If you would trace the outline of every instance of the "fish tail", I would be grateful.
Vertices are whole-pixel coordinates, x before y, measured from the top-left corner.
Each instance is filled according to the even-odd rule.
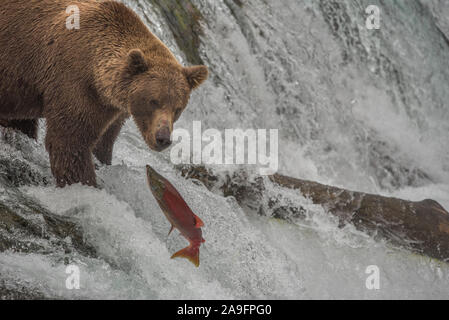
[[[171,258],[175,258],[179,257],[188,259],[191,262],[197,267],[199,267],[199,248],[200,247],[191,245],[173,254]]]

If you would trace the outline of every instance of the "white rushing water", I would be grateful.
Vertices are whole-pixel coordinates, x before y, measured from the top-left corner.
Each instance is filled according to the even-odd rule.
[[[372,192],[413,200],[434,199],[449,209],[449,45],[444,35],[449,38],[449,2],[436,0],[278,1],[247,0],[241,9],[233,0],[192,0],[204,17],[201,56],[212,72],[210,80],[195,93],[176,127],[190,129],[194,120],[202,121],[203,128],[272,128],[279,129],[280,173],[361,191]],[[281,194],[291,202],[307,209],[306,218],[294,224],[242,211],[233,198],[225,198],[179,176],[169,159],[169,151],[157,154],[148,150],[132,121],[128,121],[115,146],[113,165],[97,170],[100,190],[78,185],[61,189],[51,186],[27,186],[19,188],[22,194],[35,200],[56,214],[73,218],[82,226],[87,241],[96,248],[100,258],[95,259],[73,254],[69,260],[81,268],[81,290],[66,290],[64,256],[0,252],[0,276],[12,285],[30,286],[51,297],[78,298],[174,299],[269,298],[305,299],[384,298],[449,298],[449,265],[379,242],[350,226],[338,229],[338,222],[321,207],[295,193],[273,187],[268,193]],[[182,259],[169,260],[171,254],[188,244],[175,230],[168,238],[169,225],[147,187],[144,167],[148,162],[175,185],[194,211],[205,223],[203,230],[206,243],[201,248],[201,266],[197,269]],[[2,155],[25,161],[51,180],[48,161],[43,142],[45,133],[42,125],[38,143],[27,140],[21,146],[1,145]],[[163,19],[146,0],[125,0],[157,34],[185,64],[184,58]],[[365,9],[371,3],[381,8],[381,30],[367,30]],[[367,290],[365,269],[371,265],[379,266],[380,290]],[[1,198],[7,197],[7,192],[0,187]]]

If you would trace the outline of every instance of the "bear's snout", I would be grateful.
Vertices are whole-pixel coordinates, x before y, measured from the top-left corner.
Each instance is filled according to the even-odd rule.
[[[161,128],[156,132],[156,146],[159,152],[165,149],[171,145],[171,135],[170,130],[168,126],[165,126]]]

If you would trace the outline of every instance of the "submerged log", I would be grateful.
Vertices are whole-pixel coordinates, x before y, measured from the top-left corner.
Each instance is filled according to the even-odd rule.
[[[305,196],[309,198],[315,203],[321,205],[330,212],[338,216],[342,221],[352,223],[359,229],[369,233],[378,232],[383,237],[396,243],[400,243],[405,240],[411,250],[445,261],[449,261],[449,213],[436,201],[429,199],[417,202],[358,192],[354,192],[313,182],[296,179],[279,175],[274,175],[269,179],[281,186],[297,189]]]
[[[304,209],[277,203],[279,199],[271,199],[267,202],[264,197],[267,185],[270,181],[284,188],[298,190],[304,197],[308,198],[314,203],[322,206],[329,212],[337,217],[342,225],[349,223],[353,224],[357,229],[387,240],[394,244],[399,245],[418,253],[445,261],[449,261],[449,214],[438,202],[428,199],[417,202],[352,191],[276,174],[268,177],[269,181],[261,177],[251,179],[243,172],[235,173],[231,176],[218,177],[204,167],[184,166],[180,168],[184,177],[200,180],[209,190],[220,190],[224,196],[233,196],[242,207],[262,213],[268,208],[273,210],[275,217],[287,219],[293,215],[300,215]]]

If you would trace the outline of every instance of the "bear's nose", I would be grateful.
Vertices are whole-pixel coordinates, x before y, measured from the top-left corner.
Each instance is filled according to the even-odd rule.
[[[157,131],[156,136],[156,144],[158,149],[163,150],[169,146],[171,145],[170,131],[168,127],[163,127]]]

